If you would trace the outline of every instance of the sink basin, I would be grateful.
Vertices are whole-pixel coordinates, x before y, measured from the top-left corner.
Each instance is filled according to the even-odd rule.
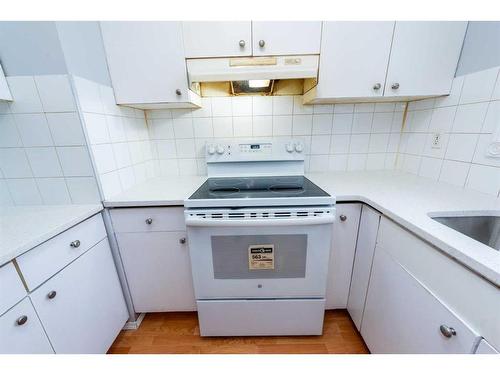
[[[500,216],[450,216],[448,217],[431,217],[435,220],[457,231],[499,251],[500,251]]]

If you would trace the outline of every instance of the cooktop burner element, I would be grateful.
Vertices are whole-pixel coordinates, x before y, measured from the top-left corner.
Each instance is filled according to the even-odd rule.
[[[278,197],[282,198],[293,197],[329,197],[327,193],[303,176],[281,176],[277,177],[240,177],[218,178],[210,178],[189,198],[190,200],[209,199],[226,199],[242,198],[246,199],[261,198],[271,198]]]

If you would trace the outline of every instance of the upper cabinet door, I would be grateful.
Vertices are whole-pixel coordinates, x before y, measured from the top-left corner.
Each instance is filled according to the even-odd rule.
[[[189,94],[183,44],[181,22],[144,22],[110,21],[101,23],[101,28],[112,82],[117,103],[122,104],[177,103],[189,101]]]
[[[385,79],[388,65],[394,26],[394,22],[323,22],[323,29],[322,33],[319,77],[318,96],[333,98],[378,97],[383,96]]]
[[[252,22],[253,56],[280,55],[318,54],[320,51],[321,35],[321,22],[312,21],[306,22],[290,22],[276,21],[268,22]]]
[[[250,21],[246,22],[203,22],[194,21],[190,22],[182,22],[185,52],[186,58],[218,57],[229,56],[251,56],[252,52],[252,37],[251,33],[252,27]]]
[[[468,22],[441,22],[431,21],[427,22],[415,21],[413,22],[396,22],[384,95],[388,97],[403,96],[413,96],[444,95],[449,94],[462,46]]]

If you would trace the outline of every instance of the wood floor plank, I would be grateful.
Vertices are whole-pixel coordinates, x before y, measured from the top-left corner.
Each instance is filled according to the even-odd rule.
[[[226,337],[200,337],[198,321],[196,312],[156,313],[147,314],[138,330],[122,331],[118,336],[108,352],[110,354],[324,354],[328,353],[337,354],[364,354],[369,353],[368,349],[356,329],[346,310],[330,310],[325,313],[323,335],[319,336]]]

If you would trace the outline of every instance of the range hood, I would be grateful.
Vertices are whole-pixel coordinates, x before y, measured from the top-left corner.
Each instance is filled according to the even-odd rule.
[[[258,57],[224,58],[188,59],[186,61],[189,80],[191,86],[201,83],[210,82],[239,82],[250,81],[249,87],[253,86],[251,81],[265,81],[298,79],[316,79],[318,74],[319,59],[319,55],[299,55],[297,56],[280,56]]]

